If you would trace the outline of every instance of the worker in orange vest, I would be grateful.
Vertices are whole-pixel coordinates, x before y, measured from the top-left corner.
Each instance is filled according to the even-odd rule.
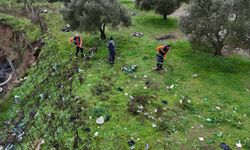
[[[156,66],[155,70],[159,71],[163,69],[163,62],[165,58],[166,60],[166,55],[168,51],[169,51],[171,46],[170,45],[166,45],[164,46],[159,46],[156,48],[157,54],[156,58],[157,62],[157,66]]]
[[[72,44],[73,42],[76,47],[76,57],[78,57],[78,53],[81,52],[82,57],[84,58],[83,48],[83,44],[82,39],[79,35],[80,34],[76,34],[75,36],[70,38],[70,43]]]

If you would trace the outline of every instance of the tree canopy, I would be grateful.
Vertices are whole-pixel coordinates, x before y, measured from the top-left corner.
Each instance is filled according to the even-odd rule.
[[[136,6],[142,10],[147,10],[145,11],[153,10],[158,14],[163,16],[165,20],[166,18],[167,20],[167,16],[171,14],[177,9],[180,7],[181,2],[185,2],[188,0],[136,0],[135,2]]]
[[[250,1],[248,0],[231,0],[192,0],[190,4],[190,9],[189,7],[188,15],[183,17],[181,20],[181,27],[184,32],[189,35],[191,42],[195,43],[209,46],[215,50],[215,55],[222,55],[222,50],[225,46],[236,47],[243,47],[249,45],[250,35]]]
[[[73,29],[77,29],[81,31],[89,31],[91,32],[100,31],[101,37],[102,39],[106,39],[106,36],[105,31],[106,25],[109,25],[114,28],[120,25],[128,27],[131,23],[131,18],[127,10],[121,6],[121,4],[116,0],[73,0],[68,3],[66,3],[65,8],[61,11],[64,19],[66,22],[70,24]]]

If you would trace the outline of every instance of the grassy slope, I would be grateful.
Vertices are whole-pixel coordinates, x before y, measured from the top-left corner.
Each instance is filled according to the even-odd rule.
[[[30,20],[23,18],[18,18],[8,15],[0,13],[0,23],[6,24],[7,25],[13,28],[15,32],[25,32],[27,37],[29,41],[34,41],[38,39],[38,38],[41,34],[40,27],[38,25],[34,25]]]
[[[3,24],[10,26],[13,30],[15,32],[23,32],[26,34],[27,40],[31,41],[29,42],[33,42],[37,40],[41,35],[41,31],[39,26],[38,25],[34,25],[30,20],[23,18],[17,18],[13,16],[8,15],[0,13],[0,23]],[[8,108],[10,104],[9,102],[3,101],[0,97],[0,111],[1,113],[0,120],[6,116],[5,110],[8,109]]]
[[[87,122],[86,126],[91,128],[91,137],[97,130],[99,133],[99,137],[91,140],[91,149],[128,149],[127,141],[133,137],[136,141],[136,149],[143,149],[145,144],[148,143],[152,149],[162,149],[166,148],[179,149],[200,149],[218,147],[220,142],[225,142],[234,147],[236,141],[241,139],[245,147],[249,144],[250,121],[248,117],[250,116],[249,103],[250,93],[245,90],[250,86],[250,64],[249,60],[244,60],[236,56],[228,58],[218,57],[214,57],[210,54],[194,51],[188,42],[183,40],[174,43],[170,42],[173,46],[172,50],[168,55],[165,67],[169,70],[163,73],[157,73],[151,70],[155,64],[155,52],[154,50],[157,45],[166,43],[154,40],[154,35],[165,34],[172,32],[179,32],[177,28],[177,19],[171,18],[167,23],[163,21],[161,17],[155,15],[151,12],[142,12],[134,10],[139,14],[133,18],[133,27],[121,29],[117,31],[108,30],[108,35],[113,36],[117,44],[117,60],[115,66],[111,67],[106,63],[107,57],[107,51],[105,46],[105,42],[99,41],[97,35],[83,34],[84,40],[87,47],[98,46],[99,50],[95,58],[86,63],[83,62],[79,59],[77,60],[86,77],[86,81],[82,85],[75,81],[74,84],[74,94],[79,96],[87,102],[88,115],[93,114],[93,110],[100,108],[105,109],[111,116],[110,121],[99,127],[95,123],[95,117],[91,120],[85,118]],[[55,57],[51,55],[52,52],[57,53],[57,57],[64,62],[68,61],[69,51],[75,52],[73,48],[68,45],[68,38],[74,34],[59,32],[59,28],[64,24],[59,14],[49,14],[47,17],[50,28],[50,33],[53,37],[49,44],[56,46],[52,48],[47,46],[42,54],[40,64],[41,65],[30,70],[29,79],[19,88],[13,93],[21,96],[22,99],[28,103],[25,105],[26,111],[38,101],[40,96],[26,97],[34,91],[34,86],[42,80],[46,76],[46,71],[42,69],[47,67],[55,61]],[[157,108],[162,107],[161,100],[168,100],[170,110],[164,112],[162,118],[166,124],[160,125],[163,129],[151,127],[153,122],[160,126],[159,121],[155,121],[150,119],[145,119],[144,115],[133,116],[127,110],[129,98],[123,94],[126,92],[132,95],[155,95],[148,107],[148,112],[153,112]],[[135,78],[129,76],[120,71],[121,66],[134,64],[138,65],[138,70]],[[91,89],[100,83],[110,86],[111,91],[107,92],[100,96],[93,96]],[[69,148],[72,144],[72,131],[65,131],[61,133],[64,142]],[[180,108],[179,101],[183,95],[187,97],[192,101],[188,108]],[[52,98],[42,103],[41,112],[54,112],[53,107],[49,103]],[[148,79],[155,85],[145,90],[144,85],[145,80],[144,75],[148,75]],[[134,31],[144,32],[145,36],[141,38],[134,38],[129,36]],[[49,85],[40,84],[41,91],[54,91],[54,87]],[[46,131],[38,117],[36,121],[44,135],[46,142]],[[79,129],[81,138],[86,138],[83,128]],[[167,90],[165,86],[174,84],[176,86],[171,90]],[[60,113],[64,114],[64,120],[69,117],[68,110]],[[201,136],[205,138],[207,145],[197,139]],[[30,132],[38,137],[37,131],[31,127]],[[190,76],[195,73],[199,73],[198,79]],[[121,86],[125,92],[120,92],[115,89]],[[13,111],[20,108],[13,104]],[[207,122],[206,118],[211,118],[213,122]],[[134,9],[131,4],[127,3],[130,9]],[[216,110],[215,106],[219,106],[222,110]],[[167,136],[166,130],[170,131],[171,135]],[[223,136],[218,136],[221,131]],[[44,149],[49,146],[45,144]],[[109,100],[105,100],[107,95]],[[199,125],[204,125],[203,129]],[[164,143],[168,143],[167,147]]]

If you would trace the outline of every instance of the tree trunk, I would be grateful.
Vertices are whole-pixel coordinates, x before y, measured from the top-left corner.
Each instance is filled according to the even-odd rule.
[[[100,28],[101,39],[104,40],[106,39],[105,28],[106,25],[104,23]]]
[[[163,15],[165,21],[166,19],[167,21],[167,15]]]
[[[215,53],[213,54],[216,56],[222,56],[222,50],[224,46],[224,40],[221,39],[218,31],[215,35],[217,40]]]
[[[222,49],[217,49],[214,54],[216,56],[222,56]]]

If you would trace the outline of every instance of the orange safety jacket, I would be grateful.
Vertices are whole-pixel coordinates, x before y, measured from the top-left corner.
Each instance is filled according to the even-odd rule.
[[[159,55],[163,57],[165,58],[163,59],[166,59],[166,55],[169,50],[169,47],[166,47],[168,48],[164,51],[165,46],[158,46],[156,49],[158,55]]]
[[[83,38],[79,37],[73,36],[75,37],[71,37],[70,40],[71,45],[73,43],[78,47],[82,48],[82,39]]]

